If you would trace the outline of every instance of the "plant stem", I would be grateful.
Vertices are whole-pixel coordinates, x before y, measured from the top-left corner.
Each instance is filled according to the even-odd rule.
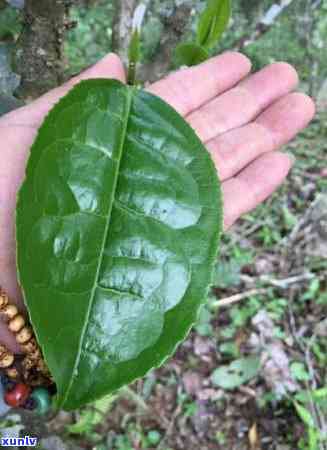
[[[132,86],[135,85],[136,79],[136,65],[134,62],[130,61],[129,63],[128,70],[127,83]]]

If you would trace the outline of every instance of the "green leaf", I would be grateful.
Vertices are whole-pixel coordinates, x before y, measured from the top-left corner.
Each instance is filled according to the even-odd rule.
[[[309,450],[317,450],[319,443],[319,430],[317,430],[314,428],[309,428],[308,431]]]
[[[113,80],[89,80],[80,83],[54,107],[45,120],[32,147],[24,182],[19,192],[16,217],[17,257],[19,276],[32,324],[50,370],[57,385],[57,406],[70,410],[100,398],[144,375],[152,368],[158,366],[175,351],[177,344],[184,339],[197,317],[200,304],[206,300],[217,254],[222,223],[221,193],[214,165],[208,153],[192,129],[171,107],[155,96]]]
[[[230,364],[225,366],[222,366],[216,369],[212,375],[212,380],[214,384],[222,388],[227,390],[231,390],[236,388],[244,384],[250,380],[257,375],[260,369],[260,358],[254,357],[249,357],[245,358],[241,358],[234,361]]]
[[[202,47],[196,44],[192,43],[181,43],[176,47],[174,55],[175,64],[178,66],[184,65],[189,66],[193,66],[201,63],[207,60],[209,56],[208,52]]]
[[[94,404],[82,411],[78,421],[75,424],[67,426],[67,431],[73,434],[86,434],[92,432],[93,428],[97,425],[103,421],[105,415],[110,409],[113,403],[116,399],[116,396],[109,395],[93,403]]]
[[[197,33],[197,43],[202,46],[208,49],[216,45],[222,34],[227,27],[230,19],[231,13],[231,7],[230,0],[209,0],[206,8],[201,15],[198,26]]]
[[[217,265],[215,271],[214,278],[213,282],[216,287],[223,288],[234,287],[240,284],[241,280],[240,276],[241,274],[242,265],[236,259],[232,259],[228,261],[221,260]]]
[[[294,405],[299,416],[305,425],[306,425],[310,428],[315,428],[315,422],[309,410],[308,410],[297,402],[295,401],[293,401]]]
[[[291,364],[290,368],[293,378],[300,381],[308,381],[311,379],[310,375],[307,370],[304,364],[305,363],[295,361]]]
[[[312,394],[313,398],[318,400],[321,399],[327,398],[327,387],[325,387],[323,388],[317,389],[312,392]]]

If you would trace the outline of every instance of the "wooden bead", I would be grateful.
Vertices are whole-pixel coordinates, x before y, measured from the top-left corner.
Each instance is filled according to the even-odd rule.
[[[18,310],[16,306],[12,304],[7,304],[0,312],[1,316],[7,321],[12,319],[18,314]]]
[[[6,306],[9,302],[9,299],[7,295],[3,293],[1,293],[0,296],[0,310]]]
[[[22,368],[27,371],[31,370],[35,365],[35,362],[31,360],[27,355],[22,362]]]
[[[28,326],[24,326],[16,336],[16,340],[18,344],[22,344],[25,343],[30,340],[33,335],[32,329]]]
[[[24,353],[31,354],[38,350],[38,345],[35,338],[33,336],[28,342],[21,344],[21,348]]]
[[[8,350],[4,345],[0,344],[0,357],[4,354],[8,352]]]
[[[6,369],[6,375],[11,379],[15,379],[19,378],[19,374],[17,369],[14,367],[10,367],[12,368]]]
[[[35,362],[41,359],[42,359],[41,352],[39,349],[37,349],[32,352],[28,353],[28,357],[33,361]]]
[[[20,315],[15,316],[9,323],[8,327],[10,331],[14,333],[18,333],[24,326],[25,324],[25,320],[22,315],[18,314]]]
[[[29,396],[31,392],[31,389],[27,385],[22,383],[18,383],[11,391],[7,391],[5,394],[4,399],[7,404],[12,407],[16,407],[16,408],[24,404]]]

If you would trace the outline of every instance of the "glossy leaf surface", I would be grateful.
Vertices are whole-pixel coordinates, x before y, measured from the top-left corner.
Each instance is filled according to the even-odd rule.
[[[45,120],[32,147],[24,182],[19,193],[17,208],[17,256],[20,281],[33,326],[50,370],[57,384],[57,406],[70,410],[97,399],[142,376],[153,367],[160,365],[175,349],[196,319],[200,303],[205,301],[218,248],[222,218],[220,188],[213,162],[194,132],[172,108],[153,95],[113,80],[89,80],[81,83],[57,104]]]
[[[225,30],[228,24],[231,14],[231,5],[230,0],[208,0],[207,6],[201,15],[198,26],[197,33],[197,40],[199,45],[209,49],[215,45],[216,45],[222,34]]]

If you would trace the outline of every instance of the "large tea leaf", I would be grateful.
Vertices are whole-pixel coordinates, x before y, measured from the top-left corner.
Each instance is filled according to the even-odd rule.
[[[186,122],[170,107],[157,97],[112,80],[90,80],[81,83],[56,105],[45,120],[32,147],[25,180],[19,194],[17,209],[17,244],[19,276],[34,329],[57,385],[57,405],[66,409],[72,409],[103,396],[143,375],[153,367],[161,364],[185,336],[196,319],[200,304],[205,300],[217,251],[221,224],[221,205],[219,185],[214,166],[206,150]]]

